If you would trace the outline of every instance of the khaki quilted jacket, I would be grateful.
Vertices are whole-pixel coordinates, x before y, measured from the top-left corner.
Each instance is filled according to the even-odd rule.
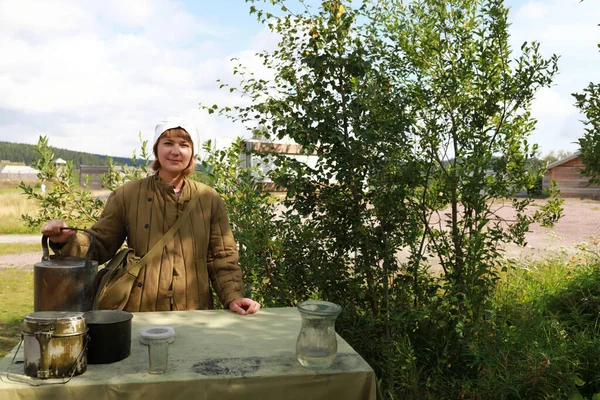
[[[128,246],[134,249],[137,256],[143,257],[175,222],[193,196],[195,190],[200,190],[200,200],[183,224],[164,248],[161,255],[152,258],[139,274],[125,309],[129,311],[158,311],[208,309],[213,308],[210,283],[225,307],[234,299],[243,297],[242,273],[238,264],[238,253],[223,201],[215,190],[203,184],[186,179],[179,199],[177,201],[172,185],[165,183],[157,174],[137,181],[129,182],[115,190],[108,199],[100,218],[90,229],[95,233],[97,245],[92,258],[103,264],[113,257],[126,239]],[[90,246],[90,238],[84,233],[77,232],[61,250],[61,254],[83,257]]]

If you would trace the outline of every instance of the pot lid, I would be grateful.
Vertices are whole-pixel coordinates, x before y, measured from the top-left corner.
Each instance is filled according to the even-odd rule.
[[[151,342],[158,341],[165,341],[168,343],[173,343],[175,338],[175,331],[173,327],[169,326],[148,326],[140,329],[140,343],[147,345]]]
[[[23,333],[33,334],[37,332],[46,332],[56,336],[68,336],[82,334],[86,331],[86,324],[83,312],[61,311],[41,311],[28,314],[25,318],[23,324]]]
[[[28,314],[24,319],[36,322],[53,322],[66,320],[66,321],[82,319],[84,314],[82,312],[62,311],[39,311]]]
[[[92,311],[85,312],[84,316],[86,320],[88,325],[93,324],[109,324],[125,322],[130,320],[133,318],[133,314],[129,312],[120,310],[94,310]]]

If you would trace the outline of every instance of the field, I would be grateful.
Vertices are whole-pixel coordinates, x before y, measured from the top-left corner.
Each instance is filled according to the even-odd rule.
[[[14,181],[0,181],[0,234],[26,234],[36,232],[37,228],[29,228],[21,219],[21,215],[26,214],[34,214],[38,208],[37,202],[33,200],[29,200],[17,187],[19,183]]]

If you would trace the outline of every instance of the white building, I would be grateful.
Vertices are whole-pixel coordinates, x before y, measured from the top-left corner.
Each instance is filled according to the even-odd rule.
[[[12,180],[23,181],[31,181],[38,180],[37,176],[39,172],[38,170],[28,166],[16,165],[7,165],[0,168],[0,179]]]

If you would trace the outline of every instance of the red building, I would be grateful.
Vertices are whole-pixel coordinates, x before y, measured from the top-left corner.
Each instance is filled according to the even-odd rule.
[[[562,197],[574,197],[583,198],[600,199],[600,187],[589,183],[589,178],[581,175],[581,171],[585,167],[579,154],[575,154],[562,160],[557,161],[549,165],[543,179],[543,188],[549,188],[551,180],[555,181]]]

